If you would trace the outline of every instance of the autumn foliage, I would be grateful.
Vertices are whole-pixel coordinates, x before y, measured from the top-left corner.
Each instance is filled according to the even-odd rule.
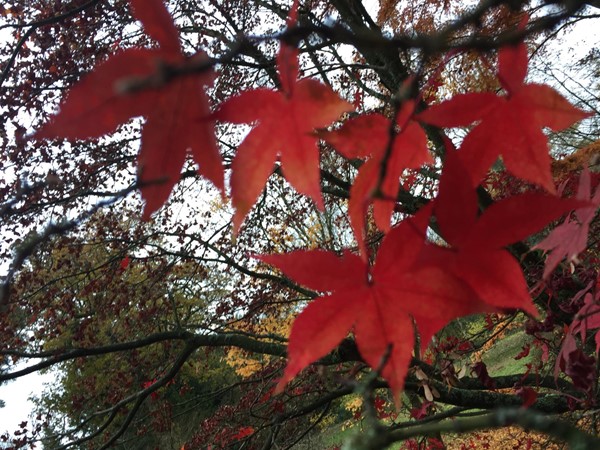
[[[300,417],[286,402],[306,397],[308,415],[319,397],[348,395],[352,390],[364,394],[364,418],[396,421],[410,401],[410,420],[418,421],[447,411],[441,404],[490,409],[487,423],[472,422],[470,430],[516,423],[567,440],[527,414],[584,410],[596,404],[596,358],[599,342],[597,254],[589,246],[600,197],[597,175],[585,168],[560,181],[553,173],[547,133],[567,130],[594,113],[575,106],[553,87],[528,80],[529,54],[525,40],[540,23],[515,10],[505,34],[490,43],[494,52],[489,73],[499,90],[446,95],[439,74],[452,67],[451,56],[406,75],[392,90],[365,77],[357,89],[386,91],[386,100],[373,109],[342,85],[306,75],[300,53],[317,36],[355,45],[356,49],[390,44],[383,35],[352,33],[352,27],[310,26],[311,5],[295,1],[287,13],[286,28],[275,36],[279,47],[271,66],[274,84],[242,82],[221,98],[220,87],[231,82],[229,65],[237,55],[254,55],[264,42],[244,38],[221,59],[197,47],[192,55],[163,0],[130,0],[124,4],[142,27],[148,44],[116,48],[67,89],[55,113],[22,141],[34,146],[59,145],[62,139],[82,146],[122,133],[130,119],[142,116],[140,148],[135,157],[135,182],[118,197],[138,189],[144,204],[142,213],[137,205],[120,217],[104,216],[89,235],[72,233],[83,221],[65,222],[19,246],[3,290],[4,326],[27,328],[40,347],[20,351],[24,338],[7,340],[5,358],[41,358],[40,369],[73,360],[90,384],[82,391],[73,384],[74,371],[64,378],[77,400],[73,409],[94,408],[85,390],[102,395],[101,383],[79,357],[111,354],[122,350],[133,351],[113,365],[121,380],[107,405],[106,427],[89,411],[90,430],[73,424],[77,433],[64,432],[53,443],[119,445],[145,401],[154,424],[136,433],[164,432],[174,423],[171,398],[216,382],[255,383],[259,388],[240,393],[232,405],[220,405],[183,444],[185,448],[222,448],[244,442],[253,449],[277,438],[279,427]],[[507,317],[518,317],[529,340],[514,360],[526,359],[534,346],[542,356],[540,365],[529,364],[526,373],[496,379],[481,360],[468,358],[476,350],[468,338],[439,333],[459,320],[476,315],[484,325],[478,333],[496,344]],[[445,448],[441,435],[447,428],[420,431],[431,439],[420,441],[392,425],[376,437],[369,434],[355,448],[379,448],[403,440],[408,448]],[[221,355],[194,363],[198,350],[232,346],[269,357],[255,360],[243,376],[215,366]],[[75,298],[88,299],[91,310],[75,303],[63,312],[40,294],[46,282],[58,300],[69,288],[44,279],[66,279],[87,255],[90,276],[78,274]],[[220,200],[206,201],[210,186],[194,194],[196,205],[172,214],[168,196],[197,174],[219,191]],[[324,228],[313,219],[329,213],[331,182],[346,193],[330,222],[347,225],[345,247],[317,237]],[[65,249],[88,240],[76,256],[46,249],[50,270],[33,261],[29,271],[23,262],[58,233]],[[562,263],[574,266],[589,249],[587,272],[575,281],[553,278]],[[254,280],[245,284],[210,265],[196,267],[191,249],[204,249],[198,259],[225,265]],[[264,204],[274,172],[284,178],[282,201]],[[458,398],[467,389],[480,389],[490,395],[490,407]],[[234,211],[221,229],[210,224],[228,197]],[[104,312],[100,324],[101,296],[114,290],[114,321]],[[278,225],[268,217],[283,204],[300,209]],[[273,239],[269,245],[257,244],[260,219]],[[286,234],[301,219],[314,225],[307,232]],[[266,321],[286,323],[295,314],[288,339],[286,326],[265,329]],[[345,181],[332,175],[339,166],[354,174]],[[373,390],[390,388],[391,407]],[[17,214],[18,200],[3,207],[2,214]],[[225,130],[236,135],[237,144],[223,145]],[[22,369],[12,367],[2,379],[18,378]],[[502,415],[493,406],[521,406]],[[17,309],[31,318],[11,323]],[[300,305],[290,302],[290,291],[302,296]],[[564,291],[571,292],[567,303],[555,303]],[[129,366],[141,368],[139,377],[126,372]],[[384,2],[381,12],[394,10],[393,2]],[[99,204],[85,218],[101,215]],[[73,326],[70,315],[85,317]],[[219,2],[208,2],[223,15]],[[153,248],[164,248],[153,261]],[[433,52],[444,54],[444,42]],[[247,126],[238,132],[229,124]],[[107,242],[96,251],[93,242]],[[586,345],[593,335],[593,352]],[[89,165],[98,157],[91,151]]]

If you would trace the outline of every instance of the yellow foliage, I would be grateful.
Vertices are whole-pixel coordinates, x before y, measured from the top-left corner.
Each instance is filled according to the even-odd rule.
[[[363,401],[362,397],[358,396],[350,396],[344,403],[344,408],[349,411],[353,413],[357,413],[358,412],[362,409]]]
[[[330,414],[326,416],[321,419],[317,426],[322,430],[326,430],[331,427],[335,425],[336,421],[336,417],[335,416]],[[319,420],[317,419],[319,418],[315,417],[310,420]]]
[[[351,412],[355,418],[361,411],[363,406],[363,400],[361,396],[353,394],[344,401],[343,406],[347,411]],[[357,424],[357,420],[352,419],[345,421],[342,425],[342,431],[353,427]]]
[[[269,356],[261,356],[260,360],[252,359],[249,352],[234,347],[229,349],[225,357],[225,362],[231,367],[235,369],[236,374],[242,377],[247,378],[251,376],[262,369],[264,363],[269,361]]]
[[[565,449],[565,445],[555,443],[544,434],[530,431],[526,431],[518,427],[508,427],[497,429],[465,434],[446,439],[445,440],[448,450],[459,450],[468,449],[477,450],[481,449],[485,450],[498,449],[502,450],[506,449],[510,450],[515,449],[515,450],[528,448],[532,450],[561,450]],[[584,418],[576,422],[577,427],[588,432],[595,434],[594,426],[593,425],[594,421],[588,418]],[[568,416],[564,418],[568,421]]]
[[[549,440],[548,436],[543,434],[524,430],[517,427],[508,427],[497,429],[465,434],[451,438],[444,439],[448,450],[461,450],[465,449],[474,450],[486,450],[497,449],[501,450],[524,449],[528,448],[532,450],[559,450],[565,448],[556,444]]]
[[[491,331],[492,338],[488,339],[481,347],[481,348],[472,354],[472,361],[481,361],[482,356],[490,349],[496,345],[509,334],[513,330],[523,325],[517,322],[512,322],[507,325],[504,321],[499,321],[494,327]]]
[[[416,31],[420,33],[430,33],[435,31],[437,24],[439,24],[443,17],[456,12],[463,7],[461,2],[446,0],[428,0],[426,3],[421,0],[381,0],[377,19],[380,24],[389,26],[396,32]]]
[[[440,101],[458,93],[470,92],[497,91],[500,87],[496,74],[496,65],[493,56],[474,51],[455,53],[450,61],[446,60],[442,55],[429,59],[426,71],[436,78],[436,82],[425,88],[423,95],[427,102]],[[463,1],[453,0],[381,0],[377,18],[380,25],[391,28],[394,33],[412,33],[429,34],[434,33],[454,18],[464,14],[469,5]],[[493,35],[502,30],[515,28],[519,23],[523,14],[506,7],[499,7],[490,9],[478,25],[477,33]],[[442,73],[437,74],[440,67],[444,67]]]
[[[215,196],[210,200],[209,205],[209,210],[211,213],[215,213],[220,211],[227,210],[228,206],[229,206],[227,201],[226,201],[224,197],[220,196]]]
[[[583,167],[588,166],[591,171],[597,172],[600,168],[600,140],[598,140],[578,150],[566,157],[561,159],[552,161],[552,173],[554,178],[559,180],[564,178],[577,171],[581,170]]]
[[[263,338],[268,342],[277,342],[276,337],[285,338],[289,336],[294,315],[290,313],[282,317],[280,311],[274,314],[265,316],[256,324],[251,324],[244,321],[237,322],[232,326],[235,330],[247,332]],[[234,368],[237,374],[245,378],[250,377],[261,369],[272,360],[270,355],[256,355],[236,347],[229,349],[225,357],[225,361],[230,367]]]
[[[307,228],[306,233],[308,240],[308,249],[316,249],[320,247],[321,243],[322,230],[322,226],[320,222],[315,222]]]
[[[324,213],[318,212],[314,212],[303,225],[302,229],[285,225],[270,226],[268,230],[271,241],[275,246],[274,252],[281,253],[289,251],[290,247],[296,247],[300,241],[302,244],[302,248],[309,249],[315,249],[320,248],[327,239],[327,233],[324,228],[322,216]]]

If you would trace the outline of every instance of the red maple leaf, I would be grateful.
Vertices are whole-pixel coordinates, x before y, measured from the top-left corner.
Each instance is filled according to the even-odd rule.
[[[519,241],[546,226],[550,222],[573,209],[586,204],[575,199],[563,199],[539,193],[527,193],[502,200],[490,206],[480,216],[476,191],[472,186],[467,172],[454,150],[449,150],[440,182],[439,193],[435,201],[435,214],[441,235],[451,247],[427,246],[422,256],[424,262],[428,261],[452,273],[467,284],[485,303],[500,308],[518,308],[536,316],[536,310],[531,300],[520,264],[504,247]]]
[[[576,314],[572,322],[566,331],[564,339],[555,364],[554,375],[556,379],[560,371],[565,369],[569,364],[569,360],[577,348],[576,335],[579,334],[582,342],[586,343],[588,331],[600,329],[600,296],[596,293],[589,292],[593,283],[589,283],[588,286],[578,292],[571,301],[573,303],[577,302],[583,297],[584,301],[583,305]],[[596,353],[600,352],[600,331],[595,332]]]
[[[564,373],[572,379],[575,388],[591,394],[592,388],[596,385],[597,377],[596,361],[594,357],[586,354],[583,350],[577,348],[569,353],[565,361]]]
[[[156,377],[155,379],[143,382],[142,385],[142,387],[144,390],[149,388],[154,385],[157,381]],[[159,393],[156,391],[154,391],[150,394],[151,398],[151,399],[156,400],[158,397],[159,399]]]
[[[429,415],[429,410],[434,404],[433,402],[425,401],[418,407],[412,408],[410,411],[410,417],[415,419],[420,420],[424,418]]]
[[[460,155],[474,185],[478,184],[492,164],[501,156],[508,171],[518,177],[544,187],[548,191],[554,193],[555,188],[551,173],[550,160],[546,136],[542,133],[542,128],[547,127],[555,131],[559,131],[592,114],[574,107],[554,89],[545,85],[524,83],[528,64],[526,44],[522,43],[515,46],[501,49],[499,53],[498,78],[507,95],[499,96],[492,93],[472,93],[456,95],[451,99],[429,108],[419,115],[419,119],[427,123],[441,127],[457,127],[468,126],[475,122],[479,122],[467,135],[463,141],[460,150]]]
[[[123,272],[128,267],[131,261],[130,257],[127,254],[121,261],[119,265],[119,267]]]
[[[57,115],[36,133],[37,138],[57,138],[78,139],[97,138],[113,131],[119,125],[136,116],[146,116],[138,162],[139,181],[142,185],[142,196],[145,201],[144,215],[146,219],[164,203],[178,180],[188,151],[200,167],[199,172],[223,191],[224,186],[222,165],[214,133],[214,123],[206,117],[210,115],[208,99],[203,88],[212,84],[214,76],[211,71],[180,77],[166,84],[160,81],[160,66],[165,64],[184,65],[191,61],[206,59],[205,53],[201,51],[189,59],[182,53],[177,30],[162,0],[129,0],[134,16],[141,21],[147,34],[160,44],[158,49],[134,48],[123,50],[99,65],[70,90]],[[120,92],[125,84],[138,80],[152,80],[153,76],[159,86],[128,93]]]
[[[495,389],[496,385],[495,380],[491,378],[488,372],[486,364],[481,361],[479,361],[472,366],[471,371],[477,376],[479,380],[486,388],[491,389]]]
[[[255,431],[253,427],[249,426],[244,426],[246,427],[241,427],[236,434],[235,434],[230,438],[233,440],[241,440],[247,437],[252,435]]]
[[[380,368],[383,357],[392,347],[381,375],[389,382],[397,404],[412,355],[414,337],[412,316],[415,320],[422,339],[422,344],[426,346],[435,332],[455,318],[483,310],[483,306],[466,286],[444,270],[434,267],[418,268],[415,264],[424,244],[430,208],[425,206],[413,219],[407,219],[387,234],[380,247],[375,264],[371,269],[359,256],[346,252],[340,257],[330,251],[298,251],[287,254],[258,256],[260,260],[277,267],[292,279],[315,290],[331,293],[314,299],[296,319],[292,327],[288,349],[289,362],[278,386],[278,392],[305,367],[328,353],[353,329],[359,351],[365,361],[373,368]]]
[[[360,169],[350,192],[349,215],[361,253],[366,257],[366,247],[364,243],[366,210],[373,199],[374,217],[377,227],[386,233],[390,228],[390,219],[394,210],[401,177],[405,169],[416,169],[427,163],[433,162],[427,146],[427,138],[424,131],[419,124],[411,120],[415,105],[415,101],[409,100],[403,104],[396,121],[397,133],[394,138],[389,158],[384,162],[385,153],[390,142],[390,133],[391,121],[381,114],[368,114],[348,121],[338,130],[322,133],[321,136],[341,154],[349,159],[362,158],[369,158]],[[385,164],[385,176],[381,182],[382,164]],[[380,186],[380,192],[375,191]],[[381,197],[374,199],[377,194]]]
[[[578,311],[572,324],[573,331],[581,334],[582,342],[586,342],[587,330],[600,329],[600,298],[596,298],[589,292],[584,298],[584,306]],[[596,353],[598,353],[600,349],[600,332],[595,333]]]
[[[590,201],[592,206],[583,208],[576,210],[574,214],[577,220],[573,220],[569,215],[562,224],[558,226],[542,241],[533,248],[545,250],[549,252],[545,264],[543,278],[547,278],[558,265],[562,259],[566,258],[570,262],[576,261],[578,255],[586,249],[590,224],[594,217],[597,209],[600,205],[600,187],[598,187],[593,197],[591,196],[590,175],[589,169],[585,167],[581,175],[578,191],[577,198],[583,201]]]
[[[344,112],[352,110],[352,105],[342,99],[329,87],[313,79],[298,80],[298,49],[282,44],[277,59],[280,87],[279,91],[263,88],[245,91],[222,104],[214,116],[218,120],[241,124],[256,124],[238,148],[232,164],[231,187],[232,203],[236,210],[233,218],[234,230],[238,230],[244,218],[252,207],[272,172],[276,159],[280,156],[281,168],[286,178],[297,191],[310,197],[321,210],[324,203],[321,196],[318,139],[313,130],[328,126]],[[290,12],[289,25],[295,23],[297,1]]]
[[[517,389],[516,394],[523,400],[522,407],[524,408],[528,408],[533,405],[536,401],[538,396],[536,391],[529,387],[524,386]]]

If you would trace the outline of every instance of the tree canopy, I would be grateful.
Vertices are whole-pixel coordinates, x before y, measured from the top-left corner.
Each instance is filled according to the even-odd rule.
[[[37,372],[53,374],[55,382],[37,397],[34,414],[0,437],[3,448],[243,449],[320,448],[372,449],[505,448],[600,448],[597,419],[600,306],[597,208],[600,204],[598,50],[590,45],[567,72],[557,56],[571,29],[582,23],[599,23],[596,5],[578,1],[400,1],[141,0],[33,1],[0,5],[4,39],[0,49],[2,273],[0,288],[0,383]],[[500,429],[502,440],[486,429]]]

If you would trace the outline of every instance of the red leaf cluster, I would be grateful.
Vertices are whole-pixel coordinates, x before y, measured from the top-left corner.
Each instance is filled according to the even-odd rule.
[[[163,205],[178,179],[188,153],[200,167],[199,172],[223,192],[225,177],[215,138],[214,119],[253,127],[236,151],[231,167],[231,195],[235,213],[232,224],[237,232],[279,160],[281,171],[295,189],[311,198],[320,209],[324,206],[320,186],[319,136],[346,158],[364,160],[350,191],[349,215],[361,255],[345,251],[341,254],[319,250],[257,256],[262,261],[276,267],[295,281],[323,294],[308,304],[293,324],[289,344],[289,362],[278,386],[278,392],[300,371],[335,348],[351,332],[363,359],[389,382],[397,404],[412,355],[415,327],[425,348],[437,331],[455,318],[479,312],[519,309],[536,316],[520,264],[505,247],[524,239],[575,208],[579,224],[567,221],[539,246],[553,252],[546,266],[546,275],[564,255],[571,259],[584,248],[589,224],[599,201],[597,192],[591,201],[589,179],[583,174],[578,199],[559,199],[551,175],[547,139],[541,129],[562,130],[589,114],[574,107],[549,86],[525,83],[528,64],[525,44],[501,49],[498,59],[498,78],[506,94],[470,93],[456,96],[416,115],[417,99],[404,100],[392,120],[380,114],[367,114],[348,120],[336,131],[322,130],[353,108],[330,87],[308,78],[299,80],[298,49],[282,42],[277,59],[279,89],[258,88],[238,93],[211,113],[205,89],[214,81],[212,71],[198,69],[198,61],[209,61],[202,50],[189,59],[184,55],[174,23],[161,0],[129,0],[134,15],[143,25],[146,33],[158,43],[158,48],[134,48],[121,51],[100,65],[70,90],[57,115],[37,132],[37,138],[100,138],[134,116],[145,116],[138,167],[146,218]],[[417,169],[434,161],[428,149],[427,136],[418,121],[438,127],[472,127],[456,151],[448,144],[437,196],[411,216],[390,227],[401,179],[406,169]],[[476,187],[500,155],[509,173],[542,187],[549,193],[529,192],[498,201],[482,211]],[[373,204],[375,224],[386,233],[373,264],[369,264],[364,236],[369,205]],[[494,387],[484,365],[478,363],[473,370],[484,384]],[[571,366],[574,377],[589,363],[581,354]],[[169,79],[176,69],[188,69],[195,63],[197,71]],[[297,2],[293,5],[287,25],[296,23]],[[246,426],[234,438],[241,439],[254,431]],[[128,257],[120,263],[123,270],[129,263]]]
[[[565,258],[570,262],[576,261],[578,255],[586,249],[590,224],[595,215],[596,211],[600,205],[600,187],[596,189],[595,193],[592,197],[591,188],[590,173],[588,168],[586,167],[581,174],[577,198],[582,201],[589,201],[592,206],[577,209],[572,216],[567,217],[563,223],[555,228],[546,238],[535,247],[549,252],[545,265],[543,277],[547,278],[558,265]]]
[[[369,204],[374,200],[374,219],[378,228],[386,232],[390,230],[390,220],[396,204],[396,197],[400,184],[400,178],[406,169],[416,169],[433,161],[428,149],[426,134],[419,124],[412,120],[416,102],[410,100],[403,104],[394,124],[382,114],[367,114],[348,120],[340,130],[323,133],[323,138],[345,157],[350,159],[367,158],[366,162],[360,169],[350,193],[349,215],[362,255],[367,254],[364,242],[365,218]],[[395,137],[390,150],[391,156],[385,161],[391,134]],[[381,165],[385,163],[385,176],[381,179]],[[392,132],[397,127],[397,134]],[[375,192],[379,187],[381,192]]]
[[[465,284],[435,265],[421,266],[417,263],[423,250],[430,208],[425,208],[413,218],[405,221],[388,233],[379,250],[375,264],[371,269],[360,257],[347,252],[340,257],[330,252],[320,251],[299,251],[283,255],[265,255],[258,257],[263,261],[276,266],[288,276],[312,289],[332,293],[311,302],[293,323],[288,350],[289,363],[279,385],[279,390],[302,369],[330,351],[352,330],[362,356],[371,367],[377,368],[383,365],[382,375],[388,380],[398,402],[411,357],[414,339],[413,320],[414,317],[425,347],[434,334],[451,319],[485,309]]]

